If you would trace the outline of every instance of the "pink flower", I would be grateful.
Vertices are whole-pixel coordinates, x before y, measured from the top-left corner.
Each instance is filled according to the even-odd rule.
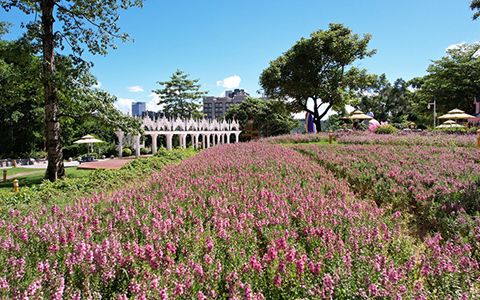
[[[282,283],[282,279],[277,275],[275,275],[273,281],[274,286],[278,287],[280,289],[282,288],[281,281]]]

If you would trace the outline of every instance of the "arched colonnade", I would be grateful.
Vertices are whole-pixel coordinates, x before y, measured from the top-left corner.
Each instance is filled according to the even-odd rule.
[[[200,141],[203,148],[208,148],[220,144],[234,142],[230,140],[232,134],[235,134],[235,142],[239,142],[239,136],[241,132],[238,122],[234,120],[230,122],[225,121],[219,122],[216,120],[207,120],[203,119],[199,120],[187,119],[167,119],[165,116],[154,121],[147,116],[142,121],[142,127],[145,128],[144,135],[150,135],[152,138],[152,153],[157,153],[157,137],[163,134],[166,138],[166,146],[167,150],[172,150],[172,140],[174,135],[178,135],[180,140],[180,146],[185,149],[187,144],[187,136],[190,135],[193,147],[197,148]],[[125,135],[123,131],[115,131],[119,141],[118,151],[121,158],[123,147],[123,139]],[[140,134],[134,136],[135,143],[136,155],[140,155]]]

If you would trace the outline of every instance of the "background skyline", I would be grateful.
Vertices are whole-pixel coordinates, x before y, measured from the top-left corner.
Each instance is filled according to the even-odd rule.
[[[259,74],[274,60],[300,39],[319,29],[327,30],[329,23],[342,23],[358,34],[370,33],[372,37],[368,49],[377,49],[377,54],[370,58],[355,62],[355,66],[368,69],[370,73],[380,74],[384,73],[392,84],[398,77],[407,80],[426,75],[426,69],[432,60],[437,60],[446,55],[446,49],[452,45],[479,41],[480,21],[472,21],[473,12],[469,8],[470,1],[425,0],[420,2],[409,0],[398,2],[371,0],[361,2],[344,0],[334,2],[307,0],[300,3],[286,0],[270,1],[240,1],[233,3],[215,0],[204,3],[196,1],[160,1],[146,0],[142,9],[135,8],[120,12],[119,27],[136,41],[123,44],[117,41],[118,50],[110,49],[107,56],[93,56],[84,51],[83,58],[95,64],[91,71],[98,79],[100,88],[118,97],[117,106],[125,113],[131,110],[131,102],[146,102],[148,110],[158,110],[156,94],[151,91],[162,87],[156,81],[168,81],[177,68],[189,74],[191,79],[200,79],[203,91],[209,90],[208,96],[220,96],[225,89],[244,88],[252,97],[257,97]],[[34,15],[25,15],[17,10],[6,12],[1,9],[1,20],[16,24],[3,39],[14,39],[23,33],[20,24],[35,19]]]

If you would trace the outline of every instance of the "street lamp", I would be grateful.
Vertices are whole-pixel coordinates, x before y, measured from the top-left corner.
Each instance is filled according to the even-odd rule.
[[[430,109],[432,104],[434,108],[434,122],[433,126],[434,124],[433,128],[435,128],[436,124],[436,115],[437,117],[436,108],[436,101],[434,97],[434,102],[432,103],[428,103],[427,108]]]

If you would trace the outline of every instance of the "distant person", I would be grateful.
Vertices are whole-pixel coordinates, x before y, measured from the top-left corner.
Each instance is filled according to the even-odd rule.
[[[366,115],[371,117],[374,118],[374,113],[373,113],[371,108],[370,108]]]
[[[354,130],[358,130],[359,129],[359,125],[357,120],[355,119],[353,123],[353,128]]]

